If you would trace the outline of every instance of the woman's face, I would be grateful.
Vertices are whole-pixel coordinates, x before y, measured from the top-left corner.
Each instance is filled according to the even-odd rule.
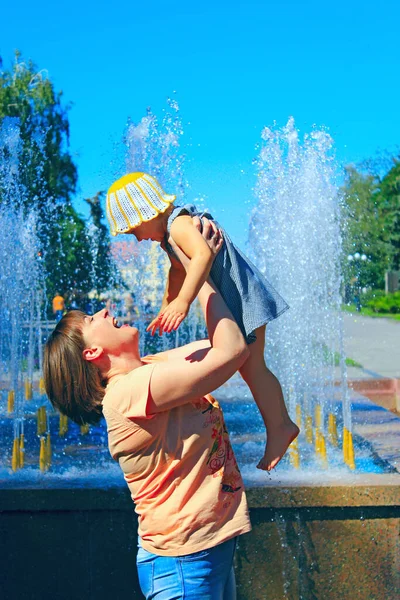
[[[84,341],[87,348],[101,347],[106,354],[120,355],[124,353],[138,353],[138,330],[128,325],[119,326],[118,322],[105,308],[91,316],[85,315],[82,331]]]

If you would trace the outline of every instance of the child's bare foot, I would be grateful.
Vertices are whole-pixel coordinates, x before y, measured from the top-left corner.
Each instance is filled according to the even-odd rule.
[[[273,429],[270,426],[267,436],[267,443],[264,456],[260,461],[256,468],[269,471],[274,468],[285,454],[289,446],[298,435],[300,431],[297,425],[291,421],[290,421],[277,428]]]

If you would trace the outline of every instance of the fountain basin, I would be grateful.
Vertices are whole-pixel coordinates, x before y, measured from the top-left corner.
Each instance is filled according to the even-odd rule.
[[[273,484],[247,490],[253,531],[240,538],[236,560],[236,570],[239,600],[314,598],[338,599],[347,598],[369,598],[377,600],[394,600],[398,590],[399,474],[359,475],[353,474],[345,481],[327,485],[309,485],[298,482],[294,485]],[[1,529],[0,546],[3,556],[7,556],[7,567],[2,568],[1,585],[4,598],[23,600],[55,598],[62,600],[87,600],[129,597],[141,599],[134,565],[136,546],[136,516],[126,487],[92,488],[81,489],[5,489],[0,492]]]

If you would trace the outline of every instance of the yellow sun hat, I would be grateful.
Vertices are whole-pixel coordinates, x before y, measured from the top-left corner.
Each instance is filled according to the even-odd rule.
[[[106,202],[106,211],[111,233],[113,236],[130,231],[144,222],[151,220],[164,212],[176,198],[176,196],[166,194],[156,179],[148,174],[140,172],[135,172],[124,176],[116,181],[108,190]]]

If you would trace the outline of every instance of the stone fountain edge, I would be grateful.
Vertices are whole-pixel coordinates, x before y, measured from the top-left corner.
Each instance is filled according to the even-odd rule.
[[[355,475],[344,482],[321,484],[302,483],[282,484],[270,483],[264,486],[247,488],[246,492],[250,508],[266,508],[270,509],[295,508],[393,507],[398,509],[400,514],[399,500],[400,496],[400,473],[378,474]],[[0,490],[0,512],[17,511],[68,511],[107,510],[116,511],[134,509],[128,490],[121,486],[71,488],[50,488],[46,489],[12,488]]]

